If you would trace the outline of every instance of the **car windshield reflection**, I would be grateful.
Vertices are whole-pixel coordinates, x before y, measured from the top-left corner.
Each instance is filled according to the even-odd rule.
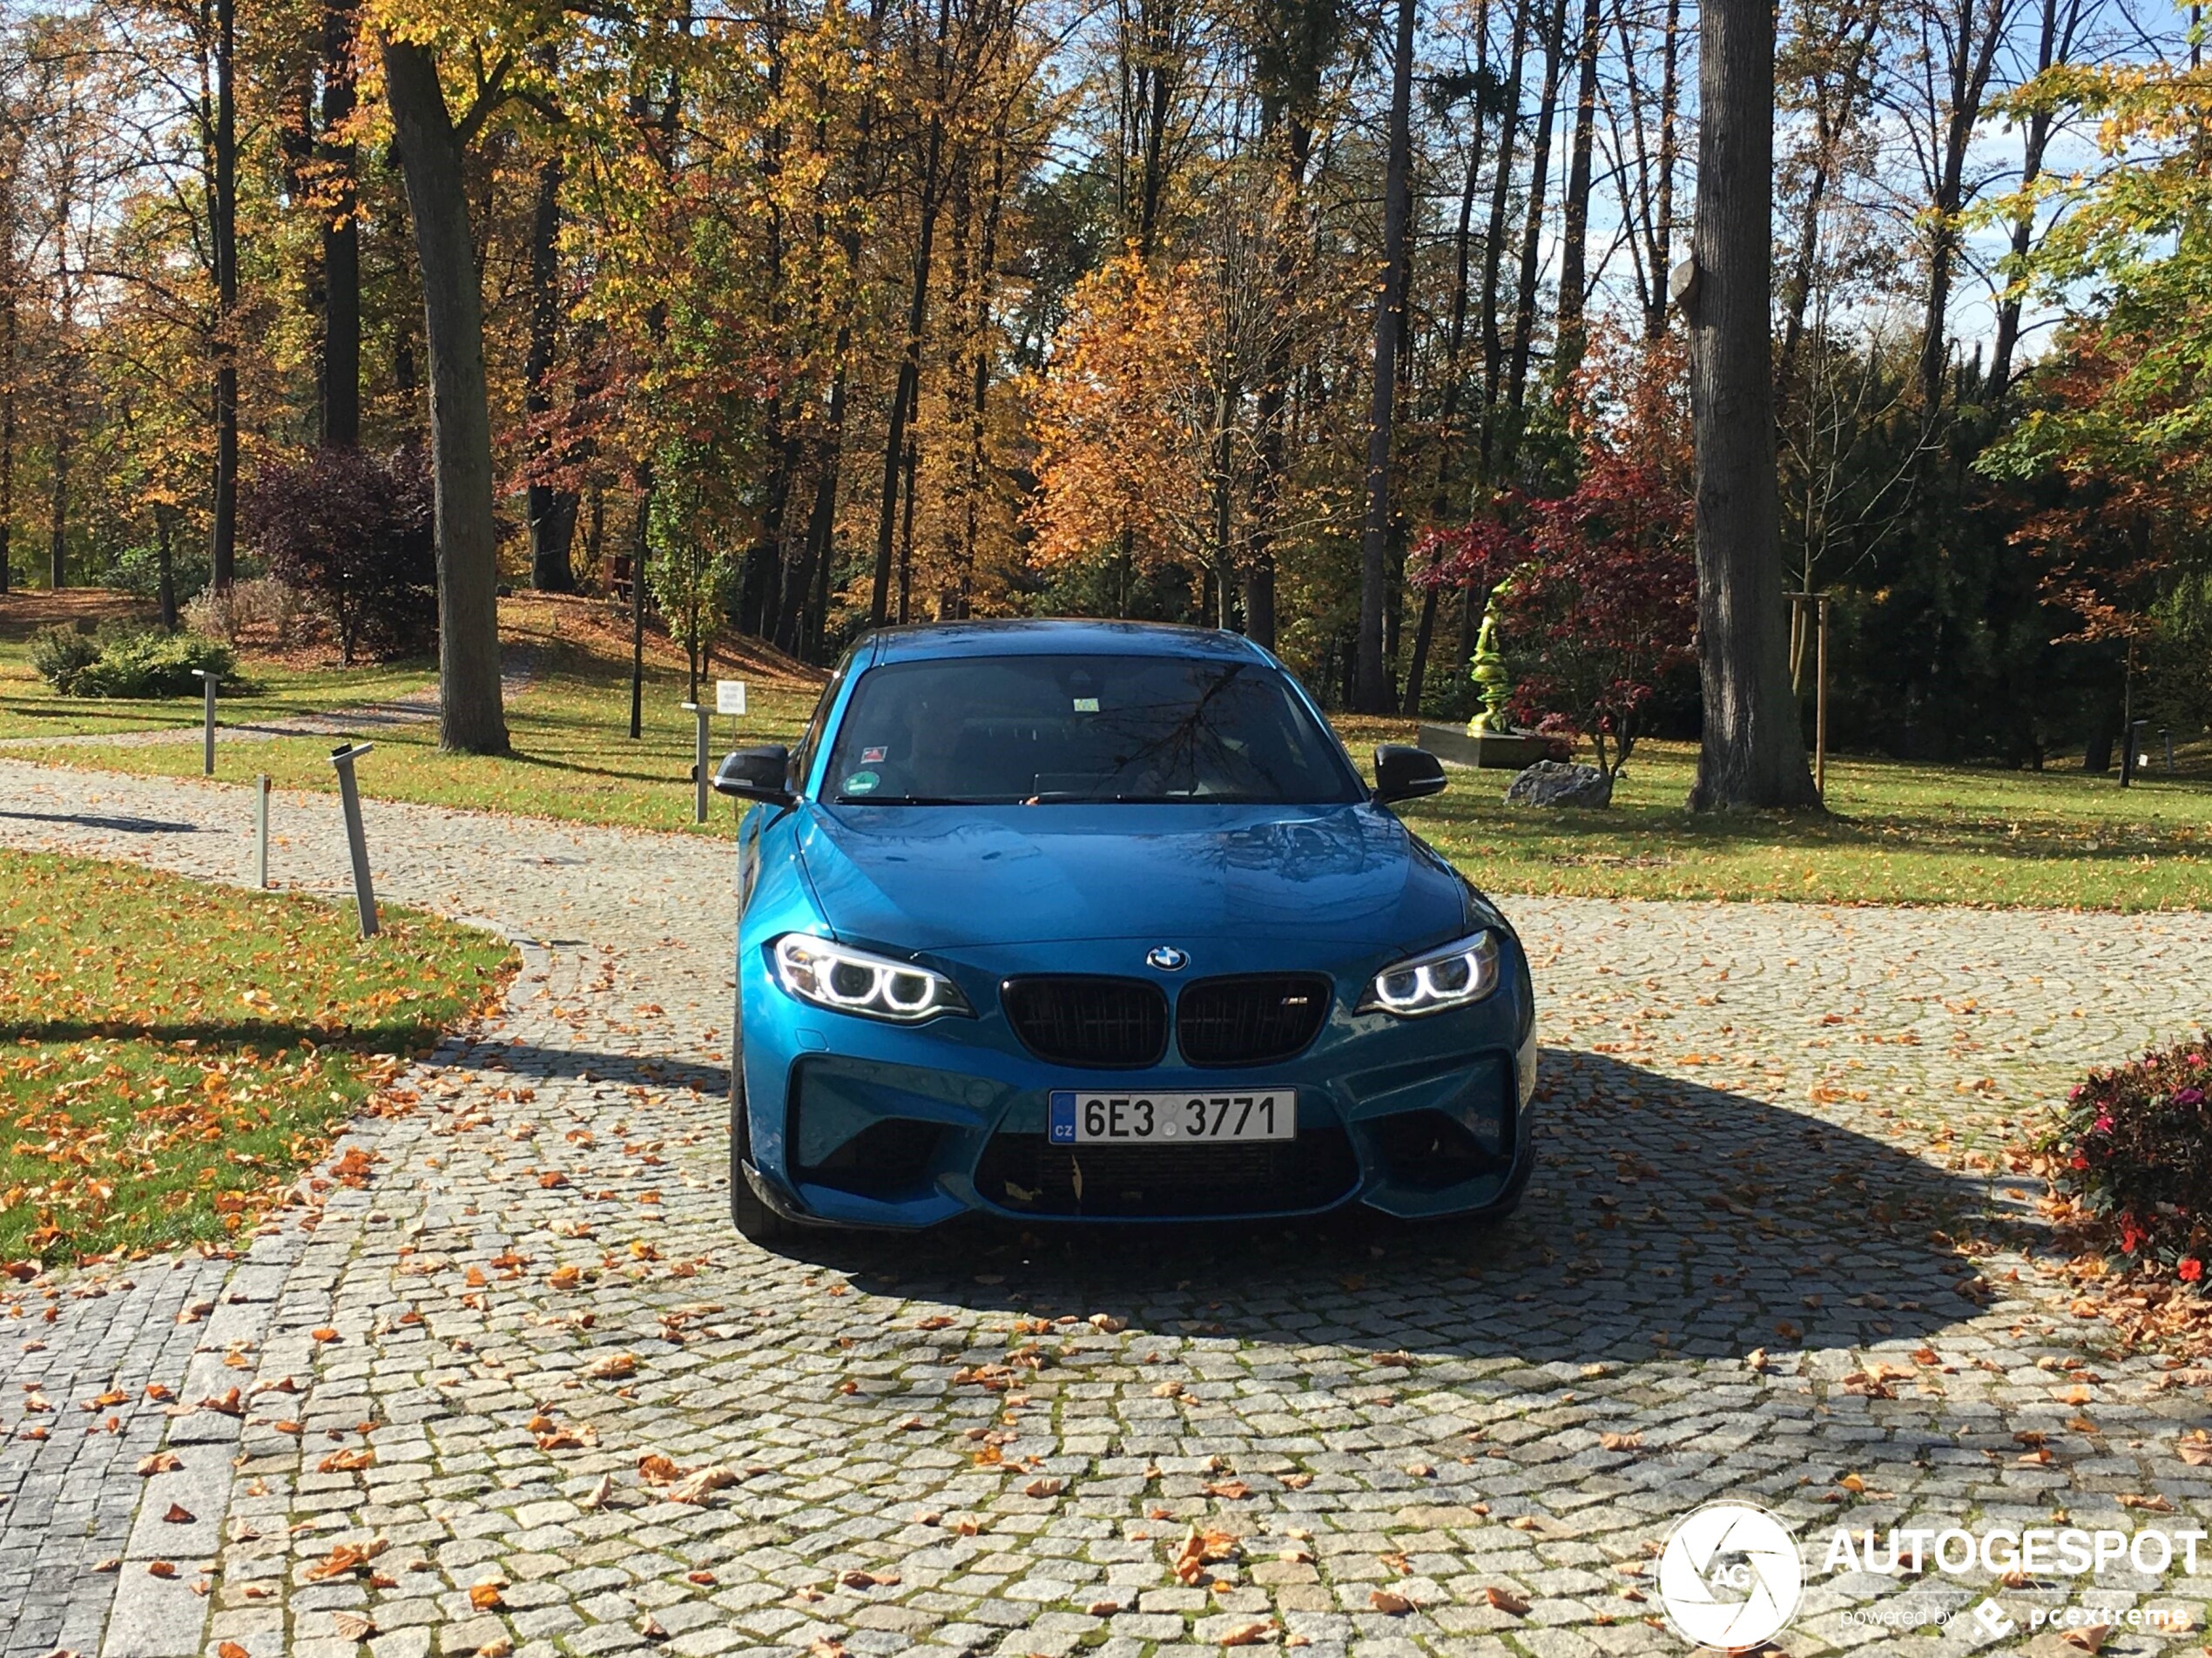
[[[1365,793],[1339,746],[1281,672],[1261,664],[1150,656],[1036,656],[894,662],[868,671],[856,684],[829,758],[824,792],[838,805],[898,806],[1136,804],[1273,805],[1347,803]]]

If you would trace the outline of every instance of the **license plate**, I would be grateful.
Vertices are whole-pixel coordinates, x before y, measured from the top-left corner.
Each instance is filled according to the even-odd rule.
[[[1049,1094],[1049,1141],[1056,1145],[1094,1143],[1171,1143],[1291,1140],[1296,1134],[1296,1093],[1292,1088],[1275,1088],[1215,1093],[1146,1091],[1116,1093],[1071,1090],[1054,1091]]]

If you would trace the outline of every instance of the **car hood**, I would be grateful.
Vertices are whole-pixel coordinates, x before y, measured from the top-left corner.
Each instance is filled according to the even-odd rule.
[[[1199,936],[1278,937],[1357,946],[1420,943],[1449,935],[1466,920],[1467,891],[1457,876],[1387,812],[1365,804],[1321,807],[1166,805],[933,807],[802,807],[797,848],[826,920],[840,936],[919,950],[1109,938],[1175,943]]]

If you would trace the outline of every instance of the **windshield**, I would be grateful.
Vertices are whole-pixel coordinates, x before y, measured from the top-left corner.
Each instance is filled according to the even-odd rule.
[[[1086,655],[968,657],[893,663],[860,677],[837,731],[822,793],[842,805],[953,805],[1082,803],[1338,804],[1364,799],[1364,791],[1337,745],[1279,671],[1259,664],[1170,657]]]

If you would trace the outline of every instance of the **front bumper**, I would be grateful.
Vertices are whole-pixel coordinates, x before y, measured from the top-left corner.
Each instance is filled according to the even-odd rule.
[[[1356,1203],[1404,1218],[1479,1214],[1511,1196],[1527,1167],[1536,1046],[1527,977],[1515,946],[1499,990],[1481,1004],[1413,1021],[1351,1013],[1341,981],[1322,1033],[1298,1056],[1248,1068],[1191,1068],[1174,1061],[1143,1071],[1089,1070],[1047,1063],[1028,1053],[1000,1013],[991,984],[963,985],[979,1014],[907,1028],[824,1012],[795,1002],[770,981],[759,959],[741,962],[742,1038],[752,1166],[735,1169],[770,1206],[794,1219],[850,1227],[923,1228],[972,1210],[1028,1221],[1142,1222],[1282,1218],[1317,1214]],[[1049,1093],[1066,1088],[1121,1094],[1231,1093],[1259,1086],[1297,1088],[1298,1135],[1291,1142],[1053,1147],[1045,1136]]]

